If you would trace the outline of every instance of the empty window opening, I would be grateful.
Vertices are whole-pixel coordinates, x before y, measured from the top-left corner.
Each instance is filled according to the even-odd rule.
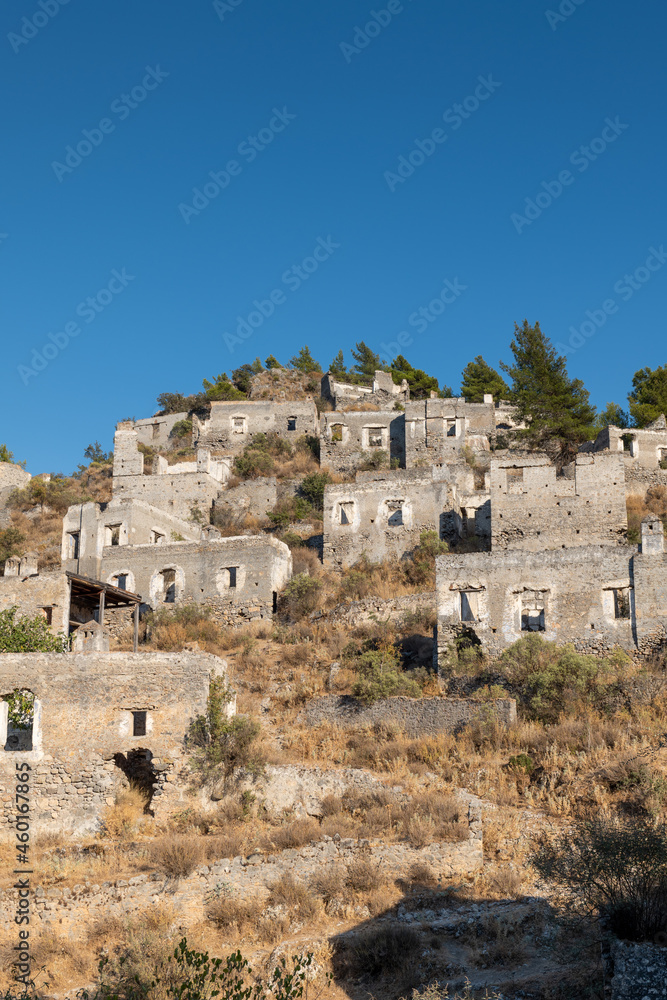
[[[343,424],[332,424],[331,427],[331,439],[332,443],[338,443],[342,442],[343,434]]]
[[[152,424],[152,435],[153,439],[159,437],[160,433],[160,422],[156,422]]]
[[[133,721],[133,736],[145,736],[147,731],[147,711],[141,709],[141,711],[132,711]]]
[[[232,427],[233,433],[238,434],[245,434],[246,421],[245,417],[232,417]]]
[[[460,617],[461,621],[478,621],[479,615],[479,591],[462,591],[460,594]]]
[[[387,501],[388,517],[388,525],[393,527],[396,526],[402,526],[404,523],[403,509],[404,501],[400,500],[394,500],[392,501]]]
[[[166,569],[160,572],[162,583],[162,601],[165,603],[175,603],[176,597],[176,574],[174,569]]]
[[[287,418],[287,431],[297,431],[297,416],[292,416]]]
[[[617,619],[630,619],[630,592],[629,588],[613,589],[614,605],[614,617]]]
[[[278,595],[276,591],[272,591],[272,612],[275,614],[277,611],[277,603]]]
[[[159,545],[160,544],[164,544],[166,536],[162,533],[158,532],[157,530],[153,529],[150,534],[150,543]]]
[[[73,559],[78,559],[80,551],[80,532],[70,532],[68,535],[68,558]]]
[[[228,585],[230,589],[236,589],[237,585],[237,567],[233,566],[227,568],[228,580]]]
[[[117,546],[120,544],[121,524],[105,525],[105,545],[110,546]]]
[[[382,428],[369,428],[368,433],[368,439],[369,447],[378,448],[382,447]]]
[[[53,611],[53,607],[49,606],[45,606],[40,608],[45,620],[47,625],[52,626]]]
[[[16,689],[1,699],[7,703],[7,728],[4,746],[4,751],[16,751],[20,752],[33,751],[34,697],[33,693],[26,689]]]
[[[127,590],[128,575],[123,573],[124,574],[119,574],[113,577],[113,585],[122,590]]]
[[[445,436],[456,436],[456,419],[452,419],[446,418],[444,421],[445,432]]]
[[[526,591],[522,594],[521,613],[521,631],[530,632],[545,632],[545,606],[544,595],[542,592]]]
[[[345,525],[350,525],[353,521],[354,506],[352,502],[343,502],[339,504],[340,524]]]

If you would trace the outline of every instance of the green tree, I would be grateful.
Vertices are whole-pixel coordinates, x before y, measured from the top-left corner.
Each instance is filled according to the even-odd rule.
[[[632,382],[633,387],[628,397],[630,410],[634,426],[638,428],[645,427],[656,419],[662,414],[667,417],[667,364],[653,370],[648,367],[641,369],[635,373]]]
[[[47,652],[66,652],[69,647],[68,637],[63,634],[55,634],[51,632],[44,617],[40,615],[34,617],[24,616],[17,617],[18,607],[11,607],[0,612],[0,653]]]
[[[237,768],[243,768],[252,773],[259,774],[262,769],[262,759],[258,748],[254,745],[260,732],[260,725],[243,714],[228,717],[227,708],[233,696],[224,678],[216,677],[210,683],[206,713],[195,718],[190,726],[188,742],[193,751],[192,767],[207,777],[214,771],[221,771],[225,778],[230,777]]]
[[[324,493],[325,487],[329,480],[329,474],[326,472],[317,472],[309,475],[304,478],[301,484],[300,489],[301,494],[307,498],[315,509],[322,512],[324,503]]]
[[[109,452],[107,453],[103,451],[99,442],[95,441],[94,443],[88,445],[84,452],[84,458],[87,459],[89,463],[106,464],[110,463],[113,459],[113,453]]]
[[[4,565],[4,562],[13,555],[19,555],[22,550],[22,546],[26,539],[17,528],[11,527],[0,531],[0,565]]]
[[[609,402],[601,412],[597,415],[595,423],[597,429],[601,430],[611,425],[621,428],[628,428],[630,419],[628,413],[617,404],[613,402]]]
[[[311,372],[322,372],[321,366],[312,356],[309,347],[306,345],[299,350],[299,352],[288,361],[288,366],[302,373],[307,374]]]
[[[265,360],[265,364],[266,368],[270,370],[282,367],[275,357],[271,353]]]
[[[364,341],[356,343],[355,347],[351,352],[355,362],[352,372],[358,379],[362,379],[366,381],[372,381],[376,370],[389,371],[389,367],[381,361],[380,356],[369,348]]]
[[[203,385],[207,399],[211,401],[224,401],[241,400],[247,398],[247,394],[236,387],[229,378],[225,372],[215,376],[213,382],[203,379]]]
[[[482,355],[478,355],[472,361],[467,364],[462,373],[461,394],[468,402],[482,403],[485,394],[493,394],[494,400],[507,399],[510,391],[505,381],[497,371],[487,364]]]
[[[14,463],[14,457],[12,452],[8,450],[6,444],[0,444],[0,462]]]
[[[181,393],[163,393],[158,396],[156,401],[160,407],[159,415],[165,415],[171,413],[190,412],[206,408],[208,399],[205,393],[199,393],[187,396]]]
[[[405,379],[409,386],[411,399],[429,399],[431,392],[439,393],[438,379],[421,370],[414,368],[404,356],[398,355],[391,364],[391,371],[393,382],[398,385]]]
[[[581,380],[569,378],[566,368],[566,358],[558,355],[550,340],[543,334],[538,323],[531,327],[525,319],[521,327],[515,324],[515,334],[510,346],[514,357],[513,365],[501,363],[501,367],[512,379],[510,399],[516,405],[519,417],[527,423],[527,429],[516,433],[526,438],[532,447],[556,450],[556,456],[561,462],[570,460],[577,450],[577,445],[593,436],[595,412],[589,401],[589,394]]]
[[[330,364],[328,370],[333,377],[337,379],[343,380],[350,377],[344,362],[344,353],[342,349],[340,349]]]

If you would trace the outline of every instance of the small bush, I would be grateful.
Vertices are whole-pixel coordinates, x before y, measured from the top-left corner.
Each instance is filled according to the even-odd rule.
[[[303,479],[300,487],[300,491],[303,495],[316,510],[322,511],[324,503],[324,489],[329,480],[329,474],[325,472],[311,474]]]
[[[267,843],[279,850],[299,848],[318,838],[319,832],[319,827],[316,821],[310,818],[296,819],[288,824],[270,831],[267,835]]]
[[[134,831],[138,823],[144,815],[148,800],[148,795],[144,789],[131,785],[130,787],[121,791],[116,795],[114,804],[105,809],[102,818],[104,829],[108,836],[114,838],[124,838],[130,836]]]
[[[252,898],[238,898],[232,895],[223,895],[210,900],[206,908],[206,918],[221,928],[228,928],[235,925],[240,930],[246,925],[255,926],[264,910],[264,904],[259,900]]]
[[[360,933],[348,947],[344,959],[347,969],[352,975],[375,978],[388,975],[393,977],[397,974],[406,973],[419,955],[420,943],[419,935],[411,928],[392,926],[371,928]]]
[[[306,883],[297,880],[290,874],[285,874],[270,886],[269,904],[273,906],[283,906],[301,919],[307,919],[313,917],[317,911],[317,902]]]
[[[16,606],[0,611],[0,653],[49,652],[66,652],[69,648],[69,638],[63,634],[55,634],[51,632],[44,617],[40,614],[34,617],[24,616],[17,616],[19,610]]]
[[[278,615],[285,620],[297,621],[304,618],[315,610],[317,606],[321,589],[321,582],[304,573],[303,573],[293,577],[280,594],[278,600]]]
[[[345,877],[345,884],[350,890],[363,893],[373,891],[385,884],[386,880],[381,872],[379,864],[375,863],[364,857],[359,857],[351,861],[347,867]]]
[[[353,694],[368,704],[380,699],[400,695],[418,698],[422,695],[421,687],[417,682],[401,669],[398,653],[393,645],[384,645],[376,650],[368,650],[362,653],[354,663],[358,678],[353,687]]]
[[[225,710],[231,696],[224,679],[215,677],[210,684],[206,715],[197,717],[190,726],[188,741],[193,750],[191,767],[206,780],[220,774],[225,778],[231,777],[236,769],[242,768],[252,775],[261,774],[264,764],[264,757],[254,743],[260,732],[260,724],[246,716],[238,715],[227,719]]]
[[[544,839],[530,857],[530,861],[542,878],[569,892],[573,900],[608,916],[613,932],[619,937],[637,941],[649,941],[667,926],[667,829],[641,819],[625,820],[600,818],[591,821],[579,820],[568,833],[550,841]]]
[[[152,842],[150,849],[150,859],[163,873],[176,878],[189,876],[204,860],[204,849],[201,840],[195,836],[179,836],[171,835]]]
[[[346,884],[346,878],[344,870],[339,865],[333,865],[319,870],[311,877],[310,884],[313,891],[327,904],[344,896]]]
[[[241,830],[227,830],[225,834],[209,837],[203,842],[207,860],[219,860],[225,858],[232,859],[241,855],[244,847],[244,838]]]

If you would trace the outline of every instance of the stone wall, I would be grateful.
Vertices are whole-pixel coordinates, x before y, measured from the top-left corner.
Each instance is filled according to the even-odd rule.
[[[667,460],[667,422],[663,413],[658,418],[646,427],[641,429],[635,428],[622,429],[611,425],[601,430],[593,446],[594,451],[608,451],[627,455],[641,467],[649,469],[657,469],[661,462]]]
[[[379,700],[368,706],[354,697],[331,695],[311,701],[299,716],[299,721],[312,726],[327,723],[338,725],[343,728],[372,726],[378,723],[394,723],[411,738],[434,735],[445,732],[456,732],[472,721],[481,718],[492,717],[501,724],[506,726],[516,721],[516,703],[514,699],[499,699],[489,702],[448,698],[431,698],[413,699],[405,697],[397,697]]]
[[[250,479],[219,494],[213,502],[213,521],[216,522],[216,516],[220,516],[224,520],[232,521],[244,515],[261,518],[266,516],[267,512],[273,510],[278,500],[278,484],[275,477]]]
[[[10,513],[7,507],[7,501],[15,489],[20,489],[26,486],[32,477],[27,471],[20,466],[9,462],[0,462],[0,529],[8,526],[10,519]]]
[[[627,517],[625,491],[625,476],[622,459],[615,455],[594,455],[578,454],[573,478],[557,477],[555,468],[545,457],[541,464],[518,464],[511,461],[491,461],[490,481],[492,549],[520,549],[537,552],[550,549],[590,545],[596,543],[614,545],[625,542],[627,531]]]
[[[652,487],[667,487],[667,470],[658,468],[654,469],[649,469],[641,467],[634,463],[625,463],[625,472],[626,496],[638,496],[644,498],[648,489]]]
[[[416,466],[439,465],[458,460],[461,453],[465,448],[475,451],[489,451],[489,437],[495,433],[495,408],[492,396],[486,396],[483,403],[468,403],[464,398],[432,399],[408,402],[405,411],[405,464],[409,469]]]
[[[207,419],[193,418],[193,442],[195,446],[209,448],[227,455],[238,455],[257,433],[275,433],[293,444],[304,435],[316,436],[318,432],[317,411],[313,399],[280,402],[268,400],[212,401],[210,415]]]
[[[47,619],[51,618],[51,631],[69,633],[69,615],[70,607],[68,582],[64,573],[60,571],[53,571],[28,576],[14,575],[6,575],[0,578],[0,611],[17,605],[21,616],[35,617],[41,614]]]
[[[395,384],[390,373],[383,371],[376,371],[371,385],[363,385],[343,383],[327,372],[321,379],[321,397],[333,405],[335,410],[348,409],[353,409],[355,404],[374,405],[379,409],[386,408],[392,408],[396,402],[404,406],[409,399],[409,388],[406,380],[402,380],[401,384]]]
[[[36,698],[31,751],[0,751],[0,777],[3,837],[12,837],[16,816],[9,790],[15,785],[15,762],[30,763],[31,826],[33,834],[55,829],[80,835],[97,831],[104,807],[113,803],[114,790],[131,775],[153,791],[152,807],[157,818],[165,816],[185,797],[185,790],[173,784],[183,765],[184,740],[191,720],[205,711],[211,677],[226,675],[226,662],[206,653],[152,653],[0,654],[0,693],[7,694],[18,688],[30,690]],[[136,712],[145,712],[145,735],[134,735]]]
[[[247,857],[223,858],[202,866],[188,878],[174,880],[157,872],[91,885],[77,885],[73,889],[45,888],[37,884],[32,902],[35,928],[43,932],[50,930],[76,939],[85,936],[91,926],[113,916],[122,920],[138,915],[163,901],[175,909],[181,927],[188,928],[203,921],[208,903],[224,888],[236,897],[267,899],[271,885],[288,874],[298,881],[307,881],[330,865],[343,868],[360,857],[381,867],[383,873],[391,878],[406,877],[414,864],[428,867],[436,877],[445,881],[463,875],[472,875],[483,868],[483,848],[481,810],[477,802],[471,801],[467,808],[469,833],[467,839],[457,842],[435,843],[419,850],[403,843],[365,842],[327,837],[299,850],[292,849],[273,854],[256,853]],[[19,891],[12,889],[0,895],[0,918],[9,926],[16,912]]]
[[[164,450],[173,446],[173,440],[171,433],[175,423],[189,419],[186,411],[155,416],[134,421],[133,426],[137,433],[138,442],[154,449]]]
[[[422,531],[436,531],[439,537],[457,536],[460,532],[460,517],[456,515],[452,483],[446,469],[409,473],[401,472],[376,475],[373,479],[363,479],[354,483],[325,486],[323,520],[323,557],[325,565],[343,568],[354,564],[364,552],[372,562],[388,558],[399,559],[418,546]]]
[[[311,615],[311,621],[322,619],[332,623],[341,622],[353,627],[373,622],[398,621],[409,616],[425,617],[433,614],[436,608],[435,595],[431,592],[426,593],[411,594],[387,600],[371,597],[338,605],[327,612],[317,612]]]

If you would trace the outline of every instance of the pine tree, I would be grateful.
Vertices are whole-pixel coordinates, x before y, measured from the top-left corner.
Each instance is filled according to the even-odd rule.
[[[628,397],[632,419],[635,427],[640,428],[645,427],[662,414],[667,415],[667,364],[653,370],[647,367],[636,372],[632,381],[633,388]]]
[[[330,364],[328,369],[330,374],[335,378],[343,380],[350,377],[344,362],[344,353],[342,349],[340,349]]]
[[[629,415],[617,404],[613,402],[609,402],[601,412],[597,415],[595,423],[597,428],[601,430],[610,425],[620,428],[627,428],[629,425]]]
[[[395,384],[399,384],[405,379],[408,383],[411,399],[429,399],[431,392],[439,393],[438,379],[421,370],[414,368],[403,355],[398,355],[392,363],[391,368],[392,377]]]
[[[485,362],[482,355],[478,355],[463,369],[460,394],[469,402],[482,404],[485,393],[493,395],[495,401],[508,398],[510,390],[506,383],[500,374]]]
[[[282,367],[275,357],[271,354],[265,359],[265,363],[266,369],[271,370],[276,368],[280,368]]]
[[[374,352],[362,341],[356,343],[355,348],[351,352],[356,363],[353,367],[352,371],[357,377],[371,382],[377,370],[389,371],[389,367],[381,361],[380,356]]]
[[[306,344],[288,363],[289,367],[305,374],[312,372],[322,373],[321,365],[312,357],[309,347]]]
[[[556,457],[561,461],[569,460],[576,453],[577,445],[593,436],[595,412],[589,401],[589,394],[581,380],[569,378],[566,368],[566,358],[558,355],[550,340],[542,333],[538,323],[531,327],[525,319],[521,328],[515,323],[515,334],[510,346],[514,357],[513,365],[500,364],[512,381],[510,399],[517,406],[518,416],[526,422],[528,428],[521,433],[533,447],[558,451]]]
[[[226,401],[246,399],[247,397],[245,393],[241,391],[232,383],[227,374],[224,372],[214,377],[213,382],[203,379],[203,385],[207,399],[211,401]]]
[[[12,452],[7,448],[6,444],[0,444],[0,462],[14,463],[14,457]]]

